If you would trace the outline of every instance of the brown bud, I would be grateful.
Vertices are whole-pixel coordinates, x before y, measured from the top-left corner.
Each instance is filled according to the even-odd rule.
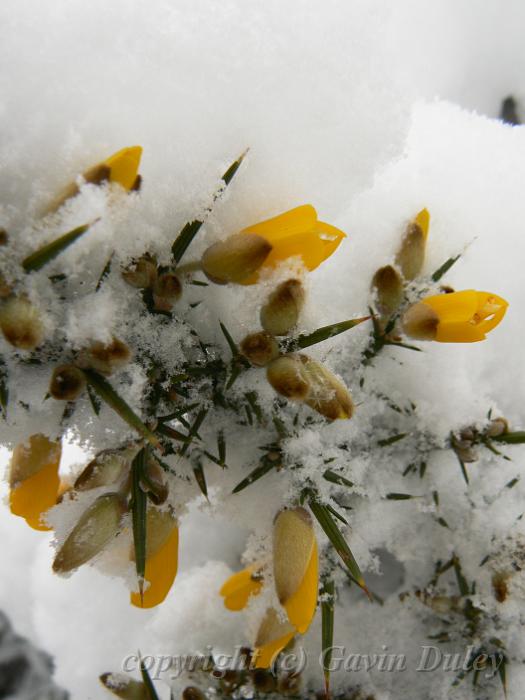
[[[183,691],[182,696],[182,700],[206,700],[205,694],[199,689],[193,686],[187,686]]]
[[[402,318],[402,324],[405,334],[412,338],[420,340],[433,340],[436,336],[439,318],[435,311],[429,306],[423,302],[417,302],[408,308]]]
[[[170,271],[166,271],[158,275],[153,285],[152,292],[154,304],[155,308],[160,311],[170,311],[175,303],[180,297],[182,293],[182,285],[177,275]]]
[[[508,593],[508,581],[510,577],[507,572],[496,572],[492,577],[492,585],[494,593],[494,596],[498,602],[502,603],[507,599]]]
[[[202,269],[210,280],[218,284],[235,283],[240,283],[247,279],[260,268],[273,248],[265,238],[257,234],[237,233],[220,242],[215,243],[206,250],[201,259]]]
[[[30,302],[26,297],[11,297],[1,303],[0,310],[0,327],[5,338],[10,344],[19,349],[24,350],[33,350],[42,342],[44,334],[44,328],[38,311]]]
[[[81,352],[78,359],[78,363],[81,367],[90,368],[105,375],[109,375],[125,366],[131,359],[132,355],[128,346],[122,341],[114,337],[110,344],[105,344],[99,341],[94,342],[91,346]]]
[[[276,679],[270,671],[265,669],[260,668],[254,670],[252,673],[252,680],[255,690],[260,693],[273,693],[276,689]]]
[[[7,280],[3,273],[0,270],[0,299],[4,299],[8,298],[11,294],[13,289],[11,284]]]
[[[134,287],[142,289],[150,288],[155,282],[157,275],[157,266],[153,257],[149,254],[145,254],[121,272],[122,276],[126,283]]]
[[[289,399],[299,401],[303,401],[307,398],[310,388],[309,382],[304,370],[304,363],[302,355],[294,354],[289,354],[277,358],[268,365],[267,372],[267,379],[271,386],[281,395]]]
[[[274,337],[264,331],[250,334],[244,338],[240,345],[240,351],[253,365],[262,367],[267,365],[271,361],[279,356],[279,347]]]
[[[279,679],[278,684],[278,690],[282,695],[287,696],[293,696],[297,697],[300,693],[301,683],[301,679],[299,673],[290,673]]]
[[[97,454],[93,460],[92,459],[75,480],[73,488],[78,491],[86,491],[103,486],[114,484],[120,480],[129,470],[132,459],[137,451],[137,447],[127,447],[123,449],[112,449],[104,450]]]
[[[398,308],[403,300],[404,288],[403,280],[395,268],[390,265],[387,265],[377,270],[372,281],[372,287],[376,293],[377,301],[377,306],[382,315],[388,316],[392,315]]]
[[[407,280],[412,280],[416,278],[421,271],[424,263],[426,242],[426,236],[421,226],[415,220],[408,224],[408,225],[395,261],[401,270],[403,277]]]
[[[122,674],[114,673],[104,673],[99,678],[102,685],[114,695],[125,700],[148,700],[150,696],[143,682],[132,679]]]
[[[498,417],[498,418],[491,420],[488,427],[486,431],[487,436],[492,437],[497,437],[508,432],[509,430],[509,425],[507,420],[502,417]]]
[[[352,417],[354,408],[351,396],[345,385],[323,365],[307,357],[304,368],[307,379],[310,385],[310,389],[305,403],[322,415],[330,420],[343,419],[348,419]]]
[[[260,314],[261,324],[264,329],[269,333],[276,336],[285,335],[291,331],[296,325],[305,300],[305,293],[301,281],[296,279],[289,279],[279,285],[270,295],[266,303],[262,308]]]
[[[61,400],[72,401],[78,398],[84,390],[86,385],[86,381],[85,376],[81,369],[72,365],[62,365],[54,369],[50,385],[49,392],[54,399]]]
[[[275,586],[280,603],[285,605],[288,601],[297,591],[303,580],[315,547],[315,537],[311,518],[308,512],[302,507],[281,511],[275,519],[273,533],[273,566]]]
[[[7,231],[4,228],[0,227],[0,246],[4,246],[8,244],[9,238]]]
[[[53,563],[53,570],[57,573],[64,573],[72,571],[90,560],[104,549],[118,533],[125,508],[125,503],[117,493],[108,493],[97,498],[82,515],[59,550]]]
[[[144,477],[140,484],[143,491],[148,494],[149,498],[154,504],[159,505],[165,502],[168,496],[169,490],[165,477],[164,471],[154,457],[150,456],[145,468],[145,472]]]

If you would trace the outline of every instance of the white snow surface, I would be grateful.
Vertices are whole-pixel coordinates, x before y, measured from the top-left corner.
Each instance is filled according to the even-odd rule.
[[[121,671],[124,657],[136,653],[166,655],[232,651],[236,644],[250,644],[258,609],[255,601],[246,613],[228,613],[217,592],[225,579],[246,562],[270,556],[272,522],[277,510],[291,502],[308,476],[326,497],[351,506],[347,536],[356,558],[386,604],[371,604],[341,577],[334,641],[354,654],[406,653],[408,668],[405,672],[342,672],[333,676],[334,689],[361,689],[378,700],[502,698],[497,677],[475,696],[469,678],[453,688],[454,672],[415,672],[422,646],[444,626],[413,594],[433,577],[435,563],[456,553],[489,616],[489,634],[503,640],[508,653],[508,698],[518,699],[525,680],[525,643],[520,627],[525,618],[523,573],[513,573],[508,600],[498,604],[490,587],[493,570],[509,567],[525,543],[523,446],[505,447],[506,461],[484,449],[480,461],[469,466],[470,485],[464,483],[454,452],[441,449],[453,429],[484,423],[488,411],[507,417],[513,430],[524,429],[523,226],[525,219],[525,127],[511,127],[496,119],[502,98],[512,93],[525,110],[525,6],[518,0],[400,0],[393,4],[382,0],[222,0],[90,0],[2,0],[0,14],[0,223],[12,236],[2,267],[8,271],[36,245],[100,215],[103,220],[43,271],[29,276],[26,289],[45,315],[48,338],[60,328],[72,349],[116,333],[132,346],[147,347],[175,372],[191,346],[182,323],[155,329],[155,320],[143,315],[139,293],[124,284],[114,268],[101,292],[92,291],[112,250],[119,264],[149,249],[167,264],[171,243],[184,224],[207,209],[221,173],[247,146],[251,150],[187,254],[194,260],[212,241],[307,201],[324,220],[349,234],[333,257],[306,279],[308,297],[300,327],[304,331],[367,313],[373,271],[391,261],[407,221],[425,206],[431,217],[425,276],[456,254],[463,254],[444,280],[455,288],[493,291],[509,301],[507,316],[485,342],[465,345],[425,344],[423,353],[388,347],[363,373],[358,363],[370,329],[364,325],[308,350],[345,380],[357,405],[355,418],[330,424],[317,419],[284,444],[287,459],[303,469],[273,473],[236,496],[230,491],[258,462],[256,447],[274,438],[269,429],[231,427],[225,412],[203,426],[203,435],[213,453],[218,430],[226,430],[228,470],[207,462],[208,504],[193,483],[180,482],[170,497],[181,519],[179,575],[165,603],[147,612],[130,607],[126,584],[104,559],[65,578],[52,575],[52,535],[33,531],[0,504],[0,533],[3,546],[0,602],[17,628],[55,656],[56,680],[78,700],[110,697],[97,680],[103,671]],[[237,340],[257,328],[260,300],[287,272],[283,268],[254,287],[187,287],[182,301],[184,317],[204,339],[228,351],[218,325],[219,318]],[[75,175],[123,146],[142,144],[143,190],[111,205],[106,190],[88,185],[45,227],[37,213],[54,192]],[[32,433],[55,431],[64,407],[44,398],[49,378],[47,369],[11,364],[12,410],[0,426],[0,441],[9,449]],[[85,397],[78,402],[63,471],[78,471],[87,451],[116,446],[132,433],[106,406],[97,419]],[[304,680],[313,690],[321,689],[319,610],[308,634],[297,642],[310,654]],[[116,377],[118,390],[139,413],[146,375],[136,362]],[[239,378],[233,395],[256,389],[265,408],[274,397],[260,369]],[[425,477],[402,473],[424,441],[432,445]],[[329,457],[355,485],[351,493],[320,478]],[[66,313],[46,277],[66,272],[71,297]],[[413,434],[403,442],[372,453],[366,446],[405,430]],[[400,406],[416,405],[408,415],[393,411],[379,393]],[[391,491],[419,496],[408,501],[384,500]],[[72,526],[72,507],[57,526],[61,534]],[[446,651],[463,652],[467,643],[457,635]],[[458,592],[450,573],[444,577],[445,591]],[[344,440],[352,446],[345,455],[336,447]],[[317,527],[318,540],[326,551],[326,537]],[[203,301],[191,311],[186,303]]]

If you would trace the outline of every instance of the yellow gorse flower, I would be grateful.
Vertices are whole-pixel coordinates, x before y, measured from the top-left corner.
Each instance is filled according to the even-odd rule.
[[[138,173],[142,152],[142,146],[132,146],[124,148],[113,154],[103,161],[85,171],[82,176],[87,183],[98,185],[108,182],[120,185],[128,192],[139,188],[141,179]],[[63,190],[47,208],[45,213],[51,213],[57,210],[67,201],[79,193],[79,186],[74,182],[66,186]]]
[[[51,440],[43,434],[35,434],[30,437],[26,444],[20,444],[15,447],[11,458],[9,478],[10,492],[10,509],[13,514],[24,518],[30,527],[37,530],[51,530],[49,526],[43,522],[43,515],[56,504],[60,486],[59,471],[59,466],[61,455],[61,444]]]
[[[202,268],[209,278],[218,283],[226,283],[230,282],[250,285],[258,282],[260,270],[275,267],[280,263],[292,257],[299,257],[306,268],[311,271],[315,269],[325,260],[333,254],[345,236],[343,232],[330,225],[318,220],[315,208],[311,205],[302,205],[275,217],[253,225],[209,247],[202,257]]]
[[[274,525],[273,550],[273,567],[276,592],[280,602],[286,612],[287,619],[282,620],[274,608],[267,609],[260,626],[255,643],[253,658],[256,668],[268,668],[276,657],[281,652],[297,633],[304,634],[310,625],[316,610],[318,583],[318,549],[310,516],[302,507],[281,511],[277,516]],[[238,611],[244,609],[252,595],[260,594],[263,584],[260,575],[261,565],[255,564],[233,575],[225,582],[220,591],[226,607],[231,610]]]
[[[485,339],[487,333],[494,329],[504,317],[509,303],[493,293],[471,290],[457,292],[427,297],[410,307],[403,316],[403,328],[406,334],[414,338],[424,340],[434,340],[440,342],[477,342]]]

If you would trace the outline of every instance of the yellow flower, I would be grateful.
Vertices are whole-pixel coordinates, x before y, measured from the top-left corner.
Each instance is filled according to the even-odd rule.
[[[26,444],[20,444],[15,447],[11,458],[9,479],[10,489],[10,511],[15,515],[23,517],[32,528],[38,530],[50,530],[51,528],[42,522],[42,515],[56,504],[60,486],[60,481],[58,473],[61,454],[61,444],[51,440],[42,434],[36,434],[31,436]]]
[[[505,314],[508,304],[504,299],[491,293],[472,290],[437,295],[428,297],[410,307],[403,316],[403,328],[406,334],[414,338],[422,340],[435,340],[439,342],[477,342],[485,339],[487,333],[496,327],[500,322]]]
[[[85,171],[82,175],[83,179],[89,184],[100,185],[106,182],[115,183],[123,187],[126,191],[137,190],[140,186],[141,178],[138,173],[142,152],[142,146],[134,146],[121,149],[103,161]],[[51,204],[45,210],[45,214],[51,213],[57,210],[67,201],[79,193],[79,186],[74,182],[66,186]]]
[[[224,597],[224,604],[226,608],[232,611],[239,611],[245,608],[251,595],[258,595],[262,589],[263,583],[258,573],[260,569],[257,565],[252,565],[232,575],[223,585],[220,590],[220,595]]]
[[[342,231],[317,219],[316,209],[310,205],[303,205],[275,217],[246,228],[230,237],[211,246],[205,252],[201,260],[202,268],[209,278],[218,283],[226,283],[231,282],[249,285],[257,283],[261,269],[274,267],[291,257],[300,257],[305,267],[311,271],[315,269],[325,260],[333,254],[345,235]]]
[[[171,510],[162,511],[150,506],[147,513],[146,536],[146,556],[145,581],[149,584],[142,594],[133,591],[130,596],[130,601],[135,607],[152,608],[163,602],[170,590],[176,576],[178,565],[178,525],[175,517]]]
[[[282,511],[277,515],[274,525],[273,550],[273,561],[274,579],[277,595],[286,613],[287,620],[280,619],[279,614],[273,607],[267,609],[259,628],[255,642],[253,660],[257,668],[268,668],[297,633],[304,634],[310,625],[316,610],[318,583],[318,550],[311,519],[307,511],[301,507]],[[261,590],[263,583],[257,575],[261,565],[254,565],[235,574],[226,581],[220,592],[228,609],[236,611],[241,610],[246,606],[251,595],[257,595]]]

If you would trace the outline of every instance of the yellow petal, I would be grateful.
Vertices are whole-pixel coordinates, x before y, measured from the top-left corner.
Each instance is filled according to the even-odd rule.
[[[418,224],[421,228],[426,239],[427,235],[428,236],[430,217],[428,210],[424,207],[417,215],[414,220],[416,224]]]
[[[255,659],[255,668],[269,668],[279,653],[287,646],[294,636],[294,632],[293,631],[265,645],[255,648],[252,659]]]
[[[156,606],[163,602],[167,595],[176,577],[178,562],[178,527],[174,526],[172,531],[161,548],[151,557],[146,559],[145,578],[149,585],[143,594],[142,601],[139,593],[132,592],[130,596],[130,601],[134,606],[144,608],[151,608]]]
[[[287,621],[280,619],[278,614],[274,608],[268,608],[259,628],[255,643],[255,647],[252,659],[255,663],[255,668],[269,668],[278,654],[291,640],[295,636],[295,631],[291,624]]]
[[[277,216],[243,229],[242,233],[254,233],[263,237],[272,245],[280,243],[285,239],[314,229],[317,221],[317,214],[315,208],[311,205],[302,205]]]
[[[225,582],[220,590],[220,595],[224,597],[224,604],[226,608],[232,611],[238,611],[243,609],[247,605],[249,598],[253,595],[259,595],[263,584],[261,580],[254,579],[254,574],[258,570],[256,564],[240,571],[233,575]]]
[[[119,184],[128,191],[134,186],[137,176],[142,153],[142,147],[138,146],[133,146],[122,149],[105,160],[103,164],[110,168],[110,182],[115,182]]]
[[[439,294],[434,296],[423,298],[422,302],[431,307],[437,313],[440,324],[450,323],[467,322],[473,318],[478,306],[477,294],[475,290],[467,290],[448,294]]]
[[[23,517],[30,526],[37,530],[50,530],[51,528],[41,522],[41,516],[48,510],[56,504],[59,488],[59,479],[58,472],[61,453],[61,446],[59,442],[52,441],[42,434],[30,436],[28,445],[21,444],[16,447],[11,458],[10,473],[10,509],[13,514]]]
[[[335,251],[345,235],[342,231],[324,222],[318,221],[316,210],[310,205],[303,205],[278,216],[245,229],[241,233],[255,233],[266,239],[272,246],[272,250],[265,260],[262,267],[267,268],[276,266],[281,262],[293,257],[300,257],[305,267],[311,271],[315,269]],[[259,276],[258,271],[241,282],[246,285],[257,283]]]
[[[300,586],[284,605],[290,622],[295,627],[299,633],[305,633],[309,627],[315,613],[317,603],[318,583],[318,555],[317,544],[314,538],[314,545],[306,572]]]

